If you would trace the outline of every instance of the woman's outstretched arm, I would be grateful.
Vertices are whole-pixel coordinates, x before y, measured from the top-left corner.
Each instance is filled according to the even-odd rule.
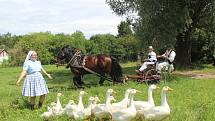
[[[16,80],[16,85],[19,86],[20,84],[20,82],[27,73],[24,69],[20,74],[20,75],[17,81]]]

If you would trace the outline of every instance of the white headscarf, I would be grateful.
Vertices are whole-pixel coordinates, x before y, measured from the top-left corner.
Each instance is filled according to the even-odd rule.
[[[25,61],[27,61],[31,59],[31,55],[36,51],[29,51],[26,57]]]

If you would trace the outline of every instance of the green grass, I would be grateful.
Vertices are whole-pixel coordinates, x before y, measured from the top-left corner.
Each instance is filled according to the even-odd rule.
[[[26,103],[28,102],[28,98],[21,96],[21,92],[22,86],[18,87],[15,84],[16,81],[22,69],[21,67],[0,68],[0,91],[0,120],[5,121],[27,121],[31,120],[38,121],[42,120],[39,115],[46,111],[46,107],[52,102],[56,100],[56,96],[57,92],[61,92],[65,95],[61,99],[62,103],[64,106],[68,103],[69,99],[74,99],[77,103],[77,99],[79,91],[75,89],[71,81],[72,76],[69,69],[62,67],[58,68],[54,66],[43,66],[49,73],[53,74],[54,79],[49,81],[46,77],[50,93],[46,97],[45,103],[42,109],[37,109],[33,111],[26,108]],[[215,118],[215,95],[215,79],[195,79],[183,76],[179,76],[173,75],[167,81],[167,85],[174,89],[174,90],[167,95],[167,99],[171,109],[171,115],[165,121],[213,121]],[[147,100],[147,86],[144,84],[138,84],[133,80],[129,80],[128,84],[122,85],[117,85],[113,86],[110,82],[106,81],[104,86],[99,86],[98,83],[99,78],[94,75],[88,75],[84,77],[84,81],[87,87],[85,90],[89,94],[84,97],[84,103],[86,106],[89,95],[90,96],[98,95],[103,103],[105,91],[109,88],[112,88],[116,90],[117,94],[115,96],[116,100],[120,101],[124,95],[124,91],[128,88],[135,88],[143,92],[135,95],[136,100]],[[129,74],[134,74],[135,63],[125,63],[127,64],[122,64],[123,66],[124,73]],[[154,92],[154,98],[156,105],[160,105],[160,89]],[[57,121],[61,121],[68,120],[66,115],[62,115],[64,116],[55,117],[51,120]],[[200,70],[200,72],[211,72],[215,71],[215,69],[209,66],[205,69]],[[159,85],[161,88],[164,84],[163,81]],[[38,97],[37,100],[38,103]]]

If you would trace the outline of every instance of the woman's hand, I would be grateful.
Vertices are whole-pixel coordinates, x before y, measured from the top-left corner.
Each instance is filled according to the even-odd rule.
[[[168,57],[164,56],[163,57],[164,59],[168,59]]]
[[[16,85],[19,86],[20,86],[20,82],[27,73],[27,72],[23,70],[20,74],[20,75],[17,81],[16,80]]]
[[[20,81],[18,79],[16,82],[16,86],[20,86]]]
[[[167,59],[167,57],[162,55],[157,55],[157,58],[162,58]]]
[[[51,75],[52,74],[47,74],[47,75],[49,79],[53,79]]]
[[[49,79],[53,79],[50,73],[49,75],[43,68],[41,69],[45,74],[46,75],[47,75]]]

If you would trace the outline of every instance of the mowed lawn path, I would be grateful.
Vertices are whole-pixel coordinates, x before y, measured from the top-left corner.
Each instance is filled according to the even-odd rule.
[[[16,81],[22,69],[21,67],[16,67],[0,68],[0,121],[39,121],[43,121],[39,114],[42,114],[50,103],[56,101],[56,95],[58,91],[65,95],[61,98],[61,102],[64,107],[70,99],[74,99],[77,104],[79,90],[77,90],[71,82],[72,75],[69,70],[64,67],[58,67],[49,65],[44,67],[47,71],[53,75],[54,79],[52,80],[47,80],[48,85],[50,93],[46,97],[44,105],[42,109],[36,109],[32,111],[25,107],[27,102],[28,102],[28,98],[21,96],[21,92],[22,86],[18,87],[15,84]],[[193,78],[187,75],[172,74],[166,81],[168,82],[165,84],[174,89],[174,90],[167,95],[167,100],[170,106],[171,110],[171,115],[165,121],[215,121],[215,78]],[[98,95],[103,104],[105,97],[105,91],[110,88],[114,89],[117,93],[114,95],[117,101],[119,101],[123,98],[125,90],[129,88],[134,88],[139,90],[143,93],[135,94],[135,100],[147,100],[147,86],[144,84],[137,84],[135,80],[130,79],[127,84],[121,85],[114,85],[106,80],[104,86],[99,86],[98,83],[99,78],[94,75],[88,75],[83,78],[86,85],[85,91],[89,93],[84,98],[84,105],[87,106],[87,101],[89,96],[93,96]],[[123,68],[123,72],[126,74],[135,74],[134,70],[137,68],[134,63],[128,63],[126,64],[122,64]],[[196,73],[196,71],[201,74],[208,73],[215,73],[215,68],[211,66],[206,66],[206,68],[199,70],[190,70],[190,72]],[[161,101],[160,96],[160,89],[158,89],[153,94],[156,105],[160,105]],[[58,121],[62,121],[69,120],[66,115],[62,115],[64,116],[55,117],[51,120]],[[158,86],[160,87],[165,86],[162,79]],[[176,72],[182,72],[181,70]],[[133,120],[139,120],[138,118]]]

